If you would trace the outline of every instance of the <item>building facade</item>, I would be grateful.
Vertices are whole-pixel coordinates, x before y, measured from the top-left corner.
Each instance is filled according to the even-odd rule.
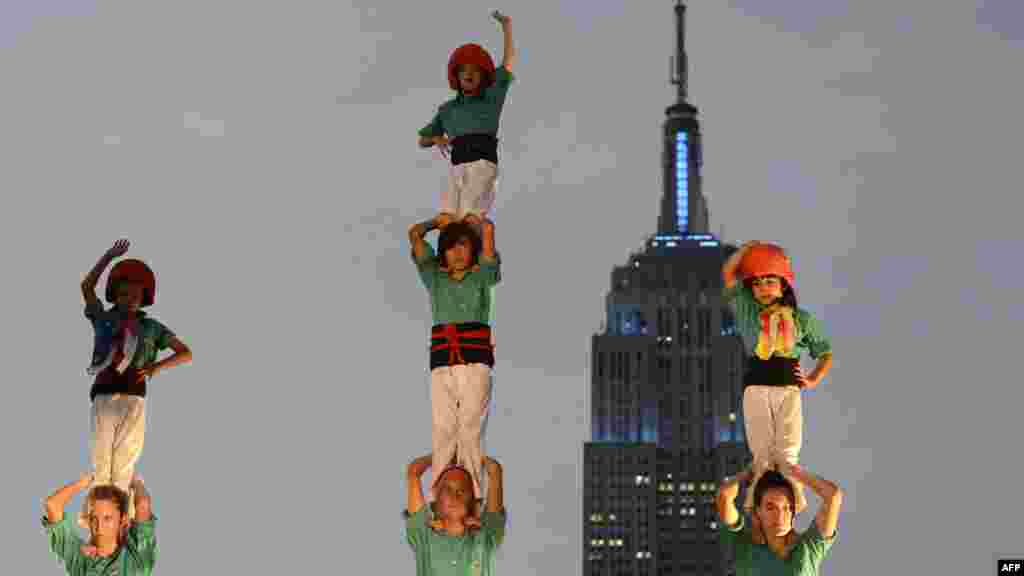
[[[678,101],[668,109],[664,129],[664,187],[657,233],[627,263],[612,270],[604,330],[591,339],[591,441],[584,445],[583,507],[585,576],[666,575],[723,575],[732,573],[730,553],[719,545],[714,497],[719,478],[740,471],[749,461],[741,412],[743,366],[747,359],[730,310],[722,300],[721,265],[734,250],[708,233],[709,216],[702,190],[700,128],[696,109],[686,101],[685,6],[675,6],[677,23],[676,85]]]

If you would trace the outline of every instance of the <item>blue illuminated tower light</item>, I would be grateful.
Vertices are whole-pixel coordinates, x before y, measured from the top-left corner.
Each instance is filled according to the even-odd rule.
[[[679,131],[676,135],[676,198],[677,223],[679,234],[685,234],[688,230],[688,208],[689,204],[688,195],[688,135],[686,131]]]

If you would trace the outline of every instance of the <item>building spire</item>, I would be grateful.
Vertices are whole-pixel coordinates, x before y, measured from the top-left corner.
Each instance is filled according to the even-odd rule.
[[[688,95],[688,76],[687,78],[688,66],[687,57],[685,49],[685,15],[686,7],[681,0],[677,0],[675,8],[676,22],[676,54],[672,60],[673,68],[671,78],[671,83],[677,86],[677,104],[686,104]]]

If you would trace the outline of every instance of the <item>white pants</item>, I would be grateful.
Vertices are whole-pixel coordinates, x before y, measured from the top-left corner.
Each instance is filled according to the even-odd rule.
[[[460,219],[471,213],[483,217],[489,213],[494,203],[497,188],[498,168],[496,164],[487,160],[476,160],[476,161],[455,165],[450,168],[448,189],[441,193],[441,207],[440,211],[449,213]]]
[[[802,442],[802,411],[801,390],[795,387],[760,386],[754,385],[745,388],[743,398],[744,421],[748,446],[753,456],[753,479],[746,494],[744,507],[749,510],[753,507],[753,488],[764,472],[772,468],[775,463],[783,461],[797,465]],[[797,513],[806,508],[806,498],[802,484],[789,478],[794,487]]]
[[[110,395],[102,394],[96,396],[92,404],[91,456],[94,473],[94,481],[90,487],[112,484],[129,494],[129,516],[134,518],[134,505],[131,488],[135,465],[140,457],[143,448],[145,432],[145,398],[131,395]],[[83,514],[87,516],[88,510],[83,505]]]
[[[492,383],[490,367],[484,364],[469,364],[434,368],[431,372],[432,436],[432,477],[430,493],[430,500],[436,499],[436,487],[441,474],[455,457],[456,463],[469,471],[473,481],[474,497],[482,498],[481,474],[483,451],[481,444],[481,434],[489,406]]]

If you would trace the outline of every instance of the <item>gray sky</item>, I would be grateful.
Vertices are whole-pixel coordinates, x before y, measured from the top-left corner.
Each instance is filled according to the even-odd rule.
[[[673,42],[672,2],[565,1],[521,7],[465,1],[414,3],[201,2],[55,1],[0,4],[0,119],[6,205],[0,225],[8,304],[0,340],[8,359],[8,397],[0,406],[0,425],[7,448],[0,532],[10,565],[32,574],[59,573],[38,528],[39,500],[87,468],[90,330],[76,285],[101,253],[121,235],[157,270],[159,286],[155,314],[194,348],[195,363],[161,375],[150,384],[146,446],[141,465],[161,516],[159,574],[219,571],[271,573],[353,564],[380,573],[413,573],[412,555],[402,538],[403,466],[429,448],[430,422],[424,347],[430,312],[404,246],[406,225],[429,216],[445,177],[445,164],[414,145],[414,133],[448,95],[444,69],[450,49],[465,41],[482,41],[500,57],[500,33],[488,14],[495,7],[512,15],[521,58],[503,118],[503,180],[497,203],[498,243],[506,262],[498,300],[497,410],[491,420],[487,447],[506,465],[511,526],[499,573],[577,574],[581,571],[580,453],[589,428],[586,401],[589,336],[599,327],[610,270],[655,227],[660,191],[660,124],[674,94],[666,79]],[[692,100],[701,110],[706,142],[704,178],[715,230],[725,222],[727,239],[768,239],[784,243],[795,256],[801,302],[826,320],[836,345],[835,375],[806,397],[804,463],[850,491],[829,573],[859,573],[871,562],[891,573],[984,573],[996,552],[1019,553],[1019,414],[1024,394],[1015,384],[1020,290],[1019,176],[1024,33],[1019,2],[876,1],[690,2],[688,40]],[[258,539],[263,553],[234,557]]]

